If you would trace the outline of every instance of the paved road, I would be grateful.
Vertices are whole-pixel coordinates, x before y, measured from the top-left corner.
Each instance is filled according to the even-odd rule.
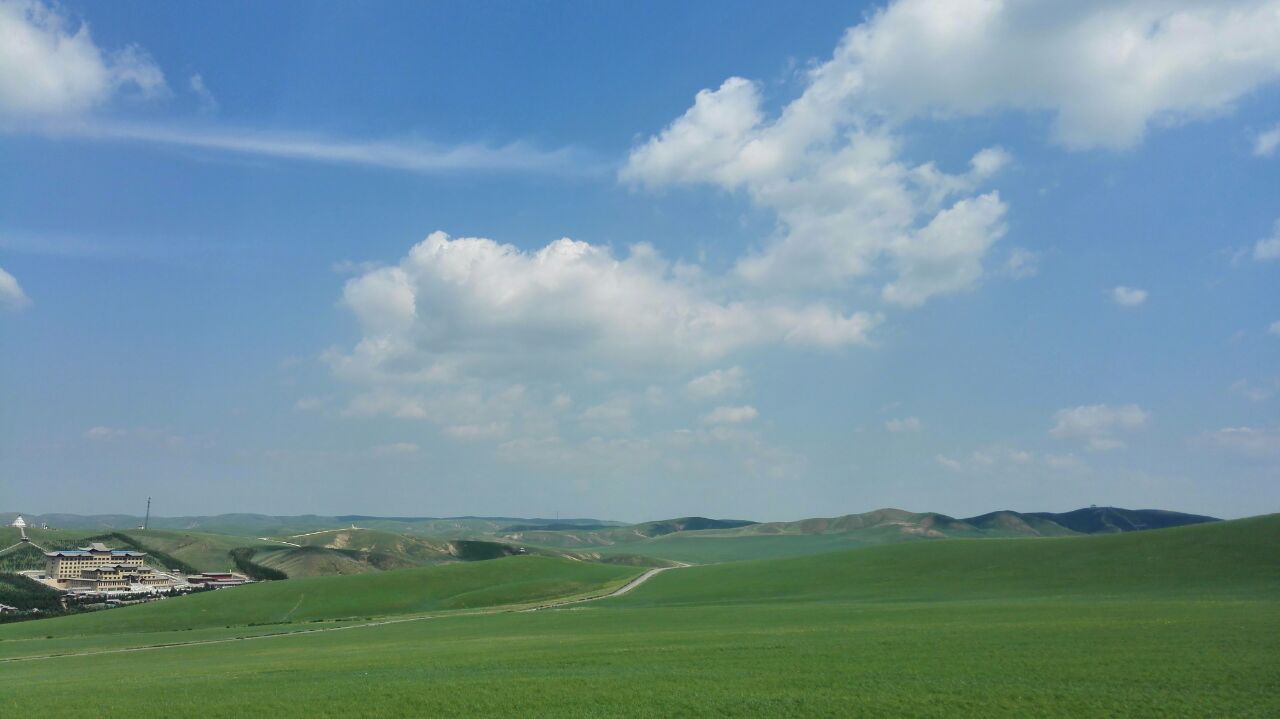
[[[335,627],[307,629],[249,636],[181,642],[71,653],[7,658],[0,658],[0,663],[87,656],[146,651],[171,648],[269,639],[310,634],[358,629],[450,617],[508,613],[516,611],[530,612],[610,598],[626,594],[663,571],[690,566],[681,562],[678,567],[662,567],[648,570],[613,592],[600,595],[555,601],[525,609],[500,608],[470,612],[462,612],[445,615],[429,615],[385,620]]]
[[[690,565],[681,563],[676,567],[662,567],[648,570],[613,592],[608,594],[575,599],[571,599],[552,602],[519,611],[530,612],[544,610],[572,604],[582,603],[615,597],[628,593],[658,574],[671,569],[686,567]]]

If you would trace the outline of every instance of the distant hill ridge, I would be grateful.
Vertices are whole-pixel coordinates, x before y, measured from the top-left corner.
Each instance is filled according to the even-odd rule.
[[[259,534],[278,536],[363,523],[370,529],[406,531],[427,536],[477,536],[501,534],[547,533],[603,534],[614,538],[654,538],[681,532],[710,532],[734,534],[833,534],[893,526],[931,537],[991,533],[1012,536],[1054,536],[1147,530],[1215,521],[1215,517],[1152,509],[1133,510],[1115,507],[1090,507],[1062,513],[1001,510],[965,519],[932,512],[917,513],[892,507],[828,518],[817,517],[785,522],[761,522],[693,516],[631,524],[587,518],[559,519],[462,516],[458,517],[382,517],[370,515],[313,515],[279,516],[240,513],[209,516],[151,517],[150,526],[155,529],[178,529],[242,535]],[[140,525],[143,518],[131,515],[100,515],[50,514],[25,516],[30,524],[67,529],[133,529]],[[0,512],[0,524],[8,525],[18,514]]]
[[[1113,507],[1090,507],[1063,513],[1040,512],[1022,513],[1010,510],[1002,510],[967,518],[956,518],[933,512],[918,513],[892,508],[887,508],[830,518],[813,518],[789,522],[754,523],[735,530],[736,534],[834,534],[881,528],[895,528],[901,532],[931,537],[964,536],[1060,536],[1075,534],[1095,534],[1147,530],[1218,521],[1213,517],[1162,510],[1139,509],[1135,510]]]

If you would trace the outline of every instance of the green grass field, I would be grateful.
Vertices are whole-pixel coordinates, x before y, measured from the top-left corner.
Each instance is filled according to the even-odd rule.
[[[1280,515],[1226,523],[1121,535],[1029,540],[947,540],[872,547],[810,557],[752,561],[670,570],[623,597],[532,613],[466,615],[259,640],[0,663],[0,713],[32,714],[58,703],[60,716],[167,716],[197,702],[205,716],[350,717],[421,716],[828,716],[1267,717],[1280,715]],[[223,628],[215,618],[236,605],[279,619],[303,593],[287,586],[318,578],[236,589],[154,605],[0,628],[0,658],[252,634],[261,627]],[[624,568],[525,557],[323,580],[345,583],[313,617],[337,617],[367,606],[367,616],[467,606],[477,597],[463,580],[395,581],[411,574],[517,566],[529,574],[482,598],[481,605],[523,600],[522,581],[585,566],[620,572],[590,579],[602,585],[635,573]],[[145,632],[163,621],[192,631]],[[373,579],[394,583],[356,590]]]

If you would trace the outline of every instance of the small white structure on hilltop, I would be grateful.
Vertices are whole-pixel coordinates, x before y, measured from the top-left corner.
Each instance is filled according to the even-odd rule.
[[[28,526],[26,522],[22,516],[18,515],[15,520],[10,525],[17,528],[24,528]]]

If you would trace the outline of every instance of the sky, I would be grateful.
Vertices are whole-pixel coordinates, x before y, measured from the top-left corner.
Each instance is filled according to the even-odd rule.
[[[893,507],[966,516],[994,510],[1062,511],[1092,504],[1179,510],[1232,518],[1280,510],[1280,6],[1272,0],[895,0],[886,3],[812,2],[114,3],[0,0],[0,511],[140,514],[149,495],[160,516],[222,513],[553,516],[643,520],[690,515],[781,520]]]

